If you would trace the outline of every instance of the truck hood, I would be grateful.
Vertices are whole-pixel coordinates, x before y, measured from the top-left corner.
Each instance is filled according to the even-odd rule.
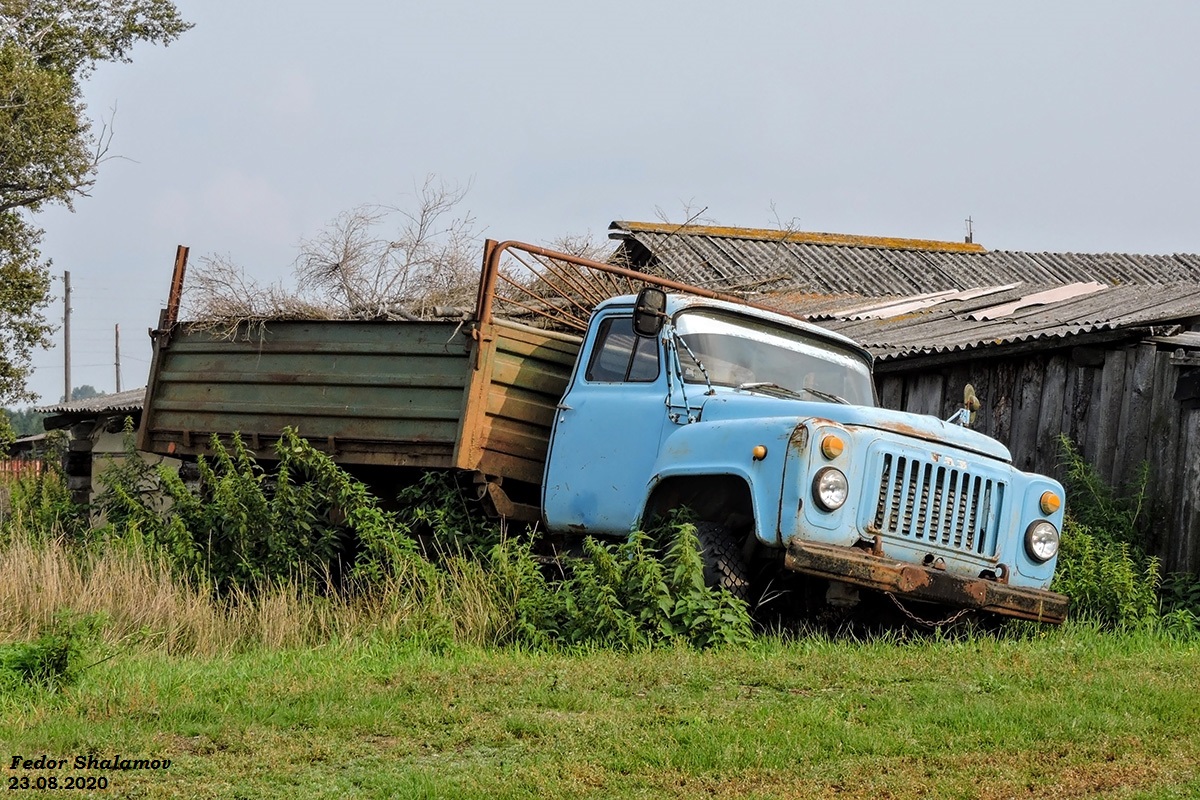
[[[990,437],[959,425],[947,423],[935,417],[880,408],[784,398],[749,391],[718,388],[715,394],[705,398],[700,419],[702,423],[722,420],[790,416],[801,419],[814,418],[828,420],[842,425],[879,430],[952,446],[1011,463],[1011,454],[1004,445]]]

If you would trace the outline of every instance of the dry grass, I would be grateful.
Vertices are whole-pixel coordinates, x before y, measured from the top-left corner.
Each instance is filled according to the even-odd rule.
[[[480,645],[497,641],[507,630],[512,618],[493,582],[478,564],[451,561],[445,573],[398,574],[370,593],[316,592],[289,582],[253,593],[237,592],[218,600],[209,589],[179,580],[162,560],[135,548],[116,548],[80,553],[58,540],[41,543],[17,537],[0,550],[0,642],[26,641],[37,636],[64,608],[80,614],[100,613],[106,618],[106,643],[179,654],[209,656],[228,654],[258,647],[281,648],[311,646],[337,639],[366,635],[424,636]]]

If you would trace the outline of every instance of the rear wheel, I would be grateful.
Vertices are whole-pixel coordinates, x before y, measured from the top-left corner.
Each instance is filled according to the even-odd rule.
[[[742,600],[748,600],[750,587],[749,572],[742,550],[728,530],[720,524],[708,522],[696,523],[696,533],[704,566],[705,583],[712,588],[725,588],[735,597]]]

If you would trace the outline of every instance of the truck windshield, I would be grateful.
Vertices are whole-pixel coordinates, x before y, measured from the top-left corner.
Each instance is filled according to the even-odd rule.
[[[869,365],[852,351],[803,331],[758,320],[714,311],[697,309],[682,312],[674,319],[675,330],[687,347],[678,349],[684,380],[689,383],[705,383],[705,377],[695,359],[699,359],[713,384],[768,391],[781,389],[809,399],[840,399],[855,405],[874,405],[873,385]]]

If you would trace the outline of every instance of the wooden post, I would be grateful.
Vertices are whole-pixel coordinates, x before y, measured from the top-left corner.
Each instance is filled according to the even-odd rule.
[[[119,323],[114,325],[115,363],[115,392],[121,393],[121,376],[120,353],[120,332]]]
[[[71,352],[70,345],[70,295],[71,291],[70,282],[70,271],[63,271],[64,291],[63,297],[64,307],[64,323],[63,327],[64,347],[64,402],[71,402],[71,373],[70,356]]]

